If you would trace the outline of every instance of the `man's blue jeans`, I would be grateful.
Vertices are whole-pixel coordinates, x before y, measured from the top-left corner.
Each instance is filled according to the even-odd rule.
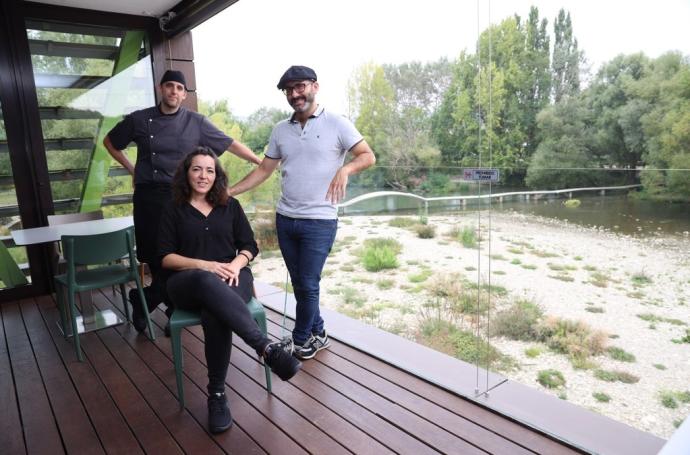
[[[276,227],[278,240],[282,254],[290,275],[296,301],[296,320],[293,332],[293,340],[295,344],[302,345],[314,334],[322,333],[324,322],[320,315],[319,304],[321,272],[334,241],[337,229],[337,219],[324,220],[320,219],[301,219],[288,217],[280,214],[276,214]]]

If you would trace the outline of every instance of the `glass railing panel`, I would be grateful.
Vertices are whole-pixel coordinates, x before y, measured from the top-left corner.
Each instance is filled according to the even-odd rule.
[[[109,165],[110,159],[102,145],[103,137],[125,114],[154,104],[152,73],[149,53],[143,33],[116,29],[98,29],[75,26],[68,32],[53,32],[48,22],[27,21],[27,26],[48,165],[56,212],[63,213],[100,208],[103,197],[132,194],[132,182],[126,171],[118,166],[110,169],[108,175],[98,176],[94,174],[110,167],[96,164],[104,159]],[[125,205],[103,207],[107,217],[131,213],[131,206]],[[125,150],[132,161],[136,160],[136,147]]]

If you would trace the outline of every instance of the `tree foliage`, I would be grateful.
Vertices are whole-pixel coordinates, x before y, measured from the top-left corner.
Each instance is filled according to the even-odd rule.
[[[554,45],[552,63],[552,75],[553,97],[554,101],[558,102],[567,97],[578,95],[580,88],[580,64],[583,58],[581,51],[579,51],[577,39],[574,36],[570,14],[561,9],[556,17],[554,25]]]
[[[452,80],[440,106],[433,117],[433,134],[440,148],[444,161],[464,166],[492,165],[503,169],[504,173],[514,181],[521,181],[538,141],[536,122],[537,113],[548,104],[551,84],[549,39],[547,31],[547,21],[539,18],[538,10],[532,6],[526,22],[516,15],[508,18],[484,31],[479,38],[477,54],[473,55],[463,52],[456,62]]]

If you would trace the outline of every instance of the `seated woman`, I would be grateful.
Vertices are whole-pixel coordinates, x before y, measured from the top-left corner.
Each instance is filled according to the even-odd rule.
[[[205,352],[208,369],[208,397],[209,428],[212,433],[222,432],[233,424],[225,396],[225,380],[230,358],[232,331],[244,340],[282,380],[289,380],[301,367],[301,363],[262,334],[246,305],[253,295],[253,277],[247,265],[259,252],[249,223],[238,201],[227,195],[227,177],[213,151],[206,147],[198,147],[181,162],[173,179],[173,200],[163,213],[160,225],[158,246],[163,268],[167,270],[166,283],[167,295],[174,307],[187,310],[201,310],[205,340]]]

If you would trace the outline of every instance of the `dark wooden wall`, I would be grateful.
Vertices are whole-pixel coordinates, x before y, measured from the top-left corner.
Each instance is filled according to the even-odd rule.
[[[151,51],[153,62],[153,67],[154,81],[158,83],[166,70],[172,69],[182,71],[186,79],[188,90],[188,94],[184,104],[186,108],[196,111],[198,110],[198,104],[196,92],[196,83],[193,46],[192,36],[191,32],[186,32],[171,39],[167,39],[160,30],[149,30],[151,42]],[[158,103],[160,94],[156,92],[156,100]]]

